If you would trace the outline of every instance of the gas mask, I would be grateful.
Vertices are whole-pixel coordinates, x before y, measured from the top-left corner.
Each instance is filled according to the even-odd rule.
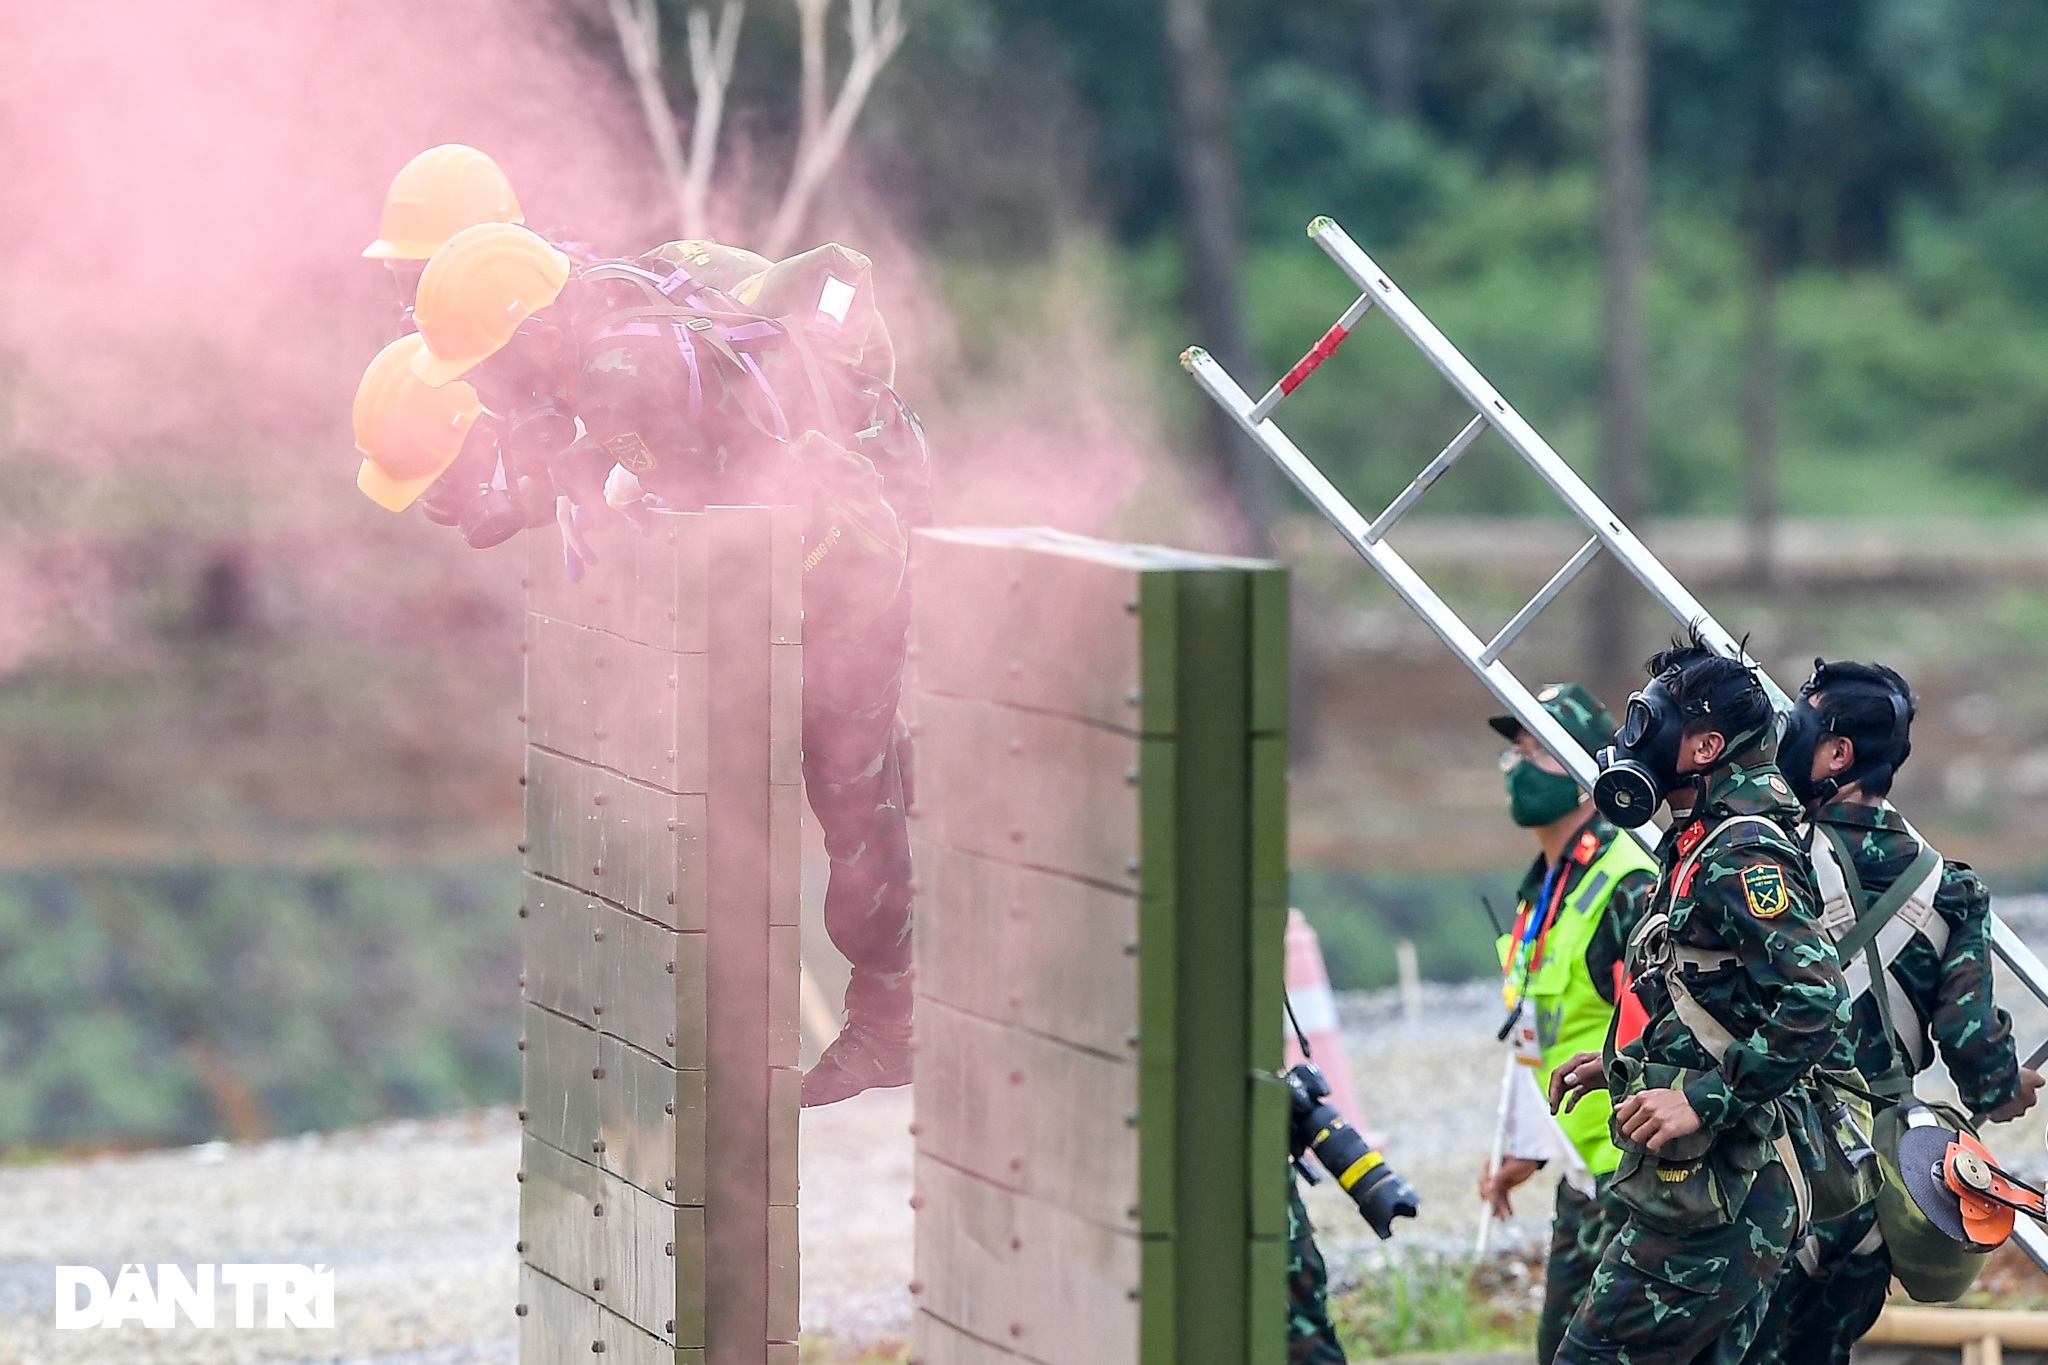
[[[505,421],[486,412],[472,427],[457,458],[420,499],[425,515],[436,523],[458,527],[472,548],[485,549],[502,543],[524,528],[551,524],[554,514],[554,494],[545,469],[523,470],[507,449]]]
[[[1816,659],[1816,672],[1801,689],[1800,700],[1786,715],[1779,745],[1779,766],[1798,801],[1808,806],[1829,801],[1843,788],[1881,773],[1890,776],[1904,748],[1910,722],[1908,702],[1894,691],[1884,690],[1891,717],[1888,733],[1881,744],[1871,737],[1850,737],[1856,745],[1853,764],[1841,774],[1815,781],[1812,775],[1816,747],[1823,736],[1841,734],[1834,719],[1808,701],[1816,691],[1854,688],[1867,696],[1871,688],[1851,683],[1820,684],[1822,663]]]
[[[1599,771],[1592,797],[1601,814],[1619,826],[1632,829],[1646,823],[1678,783],[1677,762],[1686,720],[1705,711],[1678,701],[1660,675],[1629,699],[1623,720],[1610,745],[1595,756]]]

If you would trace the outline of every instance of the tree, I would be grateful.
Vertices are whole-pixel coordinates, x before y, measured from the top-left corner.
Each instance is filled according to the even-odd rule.
[[[1189,292],[1202,343],[1228,371],[1242,379],[1250,375],[1250,360],[1240,286],[1241,200],[1232,142],[1227,84],[1204,0],[1165,0],[1165,27],[1174,98],[1174,159],[1179,187],[1179,209]],[[1245,554],[1271,555],[1272,476],[1262,456],[1219,408],[1203,405],[1209,443],[1233,502],[1236,547]]]
[[[1641,0],[1604,0],[1605,108],[1602,166],[1602,233],[1605,280],[1605,385],[1602,426],[1602,496],[1623,522],[1634,528],[1645,511],[1644,473],[1649,381],[1648,350],[1642,293],[1647,261],[1647,78]],[[1616,557],[1607,554],[1598,567],[1589,604],[1588,655],[1592,680],[1611,694],[1628,679],[1636,592],[1630,572]]]
[[[1920,96],[1909,64],[1919,55],[1887,41],[1883,0],[1744,0],[1734,5],[1695,0],[1659,8],[1658,148],[1697,186],[1730,200],[1743,252],[1743,356],[1741,394],[1744,501],[1750,568],[1759,582],[1774,574],[1781,361],[1777,321],[1777,285],[1785,272],[1807,262],[1846,265],[1882,259],[1890,250],[1898,209],[1910,194],[1944,186],[1952,165],[1941,120]]]
[[[709,194],[746,0],[723,0],[715,27],[708,7],[692,7],[686,18],[689,64],[695,100],[690,149],[686,157],[663,83],[659,0],[608,0],[610,13],[666,181],[674,199],[682,235],[689,239],[710,236]],[[762,254],[778,259],[793,247],[817,194],[842,153],[879,74],[902,44],[906,32],[899,0],[846,0],[851,54],[837,94],[827,103],[826,23],[834,0],[794,0],[801,24],[800,131],[789,178],[774,214],[757,238]]]

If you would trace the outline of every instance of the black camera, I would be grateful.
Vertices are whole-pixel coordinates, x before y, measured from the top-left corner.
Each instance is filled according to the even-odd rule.
[[[1303,1061],[1285,1075],[1292,1094],[1290,1137],[1291,1157],[1312,1184],[1318,1180],[1302,1163],[1303,1155],[1312,1150],[1321,1166],[1337,1180],[1381,1240],[1391,1239],[1393,1219],[1418,1215],[1419,1195],[1405,1178],[1397,1174],[1329,1102],[1329,1084],[1315,1063]]]

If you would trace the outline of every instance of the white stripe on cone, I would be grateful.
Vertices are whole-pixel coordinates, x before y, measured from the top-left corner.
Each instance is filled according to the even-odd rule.
[[[1358,1104],[1334,1000],[1316,932],[1299,909],[1289,909],[1285,940],[1285,988],[1296,1019],[1314,1052],[1314,1059],[1330,1085],[1330,1103],[1376,1147],[1381,1141]],[[1284,1021],[1286,1066],[1290,1068],[1304,1060],[1291,1027]]]

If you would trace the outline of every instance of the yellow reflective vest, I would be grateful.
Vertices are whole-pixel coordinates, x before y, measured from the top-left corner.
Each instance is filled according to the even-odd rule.
[[[1518,983],[1511,968],[1512,935],[1499,940],[1503,965],[1511,970],[1507,988],[1511,1000],[1526,998],[1534,1014],[1540,1061],[1535,1069],[1538,1089],[1547,1093],[1552,1071],[1575,1054],[1602,1049],[1616,1008],[1601,996],[1587,964],[1587,953],[1616,888],[1632,873],[1656,874],[1656,862],[1634,837],[1609,826],[1607,847],[1594,853],[1599,837],[1591,826],[1581,833],[1564,858],[1584,867],[1569,883],[1554,920],[1541,940],[1540,958]],[[1621,1157],[1610,1136],[1611,1103],[1605,1090],[1589,1092],[1571,1111],[1556,1115],[1557,1122],[1595,1176],[1614,1171]],[[1541,914],[1543,908],[1523,906],[1520,914]],[[1589,864],[1581,854],[1592,854]]]

